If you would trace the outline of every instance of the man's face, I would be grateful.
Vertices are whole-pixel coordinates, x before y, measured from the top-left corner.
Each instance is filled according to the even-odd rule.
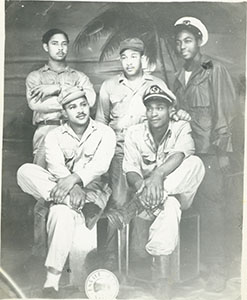
[[[83,97],[84,98],[80,98],[76,99],[65,105],[64,109],[66,117],[67,117],[71,125],[81,126],[86,125],[89,119],[90,115],[90,108],[87,100]]]
[[[167,125],[169,122],[169,118],[170,106],[163,100],[155,99],[153,100],[149,100],[147,104],[146,105],[146,114],[149,124],[150,127],[153,128],[159,128],[167,126]]]
[[[124,72],[127,77],[134,77],[142,72],[142,61],[141,63],[142,56],[140,52],[129,49],[126,49],[125,51],[121,53],[120,58],[122,66]]]
[[[195,36],[190,32],[186,30],[182,30],[184,31],[179,32],[176,37],[176,48],[179,54],[186,60],[192,60],[196,55],[199,51],[200,47],[200,40],[197,40]]]
[[[54,34],[50,39],[48,43],[49,44],[43,44],[43,47],[46,52],[48,52],[50,59],[54,60],[55,61],[64,61],[67,55],[68,51],[68,42],[66,38],[62,33],[57,33],[59,34]]]

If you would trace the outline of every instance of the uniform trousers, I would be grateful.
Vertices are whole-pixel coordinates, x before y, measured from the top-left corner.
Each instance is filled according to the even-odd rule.
[[[146,248],[149,253],[155,255],[159,255],[153,253],[171,253],[175,248],[177,243],[179,224],[181,216],[181,209],[183,210],[188,209],[191,205],[197,190],[205,174],[205,169],[201,159],[196,156],[190,156],[183,161],[179,167],[166,177],[164,181],[164,190],[167,191],[169,196],[165,203],[164,208],[156,218],[150,228],[149,237],[149,241]],[[121,194],[121,189],[118,189],[119,197],[121,201],[123,200],[122,195],[128,195],[132,199],[131,194],[127,194],[125,189]],[[115,249],[112,247],[116,242],[109,244],[109,240],[108,241],[107,250],[112,251]],[[145,211],[139,216],[148,219],[148,214]],[[108,232],[108,239],[110,240],[109,230]],[[113,237],[110,241],[114,241]],[[120,169],[120,162],[118,166]]]
[[[17,172],[17,180],[18,184],[22,189],[25,192],[33,196],[38,202],[39,211],[42,222],[35,223],[35,232],[40,232],[41,236],[38,233],[35,237],[38,243],[40,237],[44,239],[43,232],[47,233],[44,227],[46,224],[46,219],[43,218],[43,210],[48,202],[47,199],[49,199],[51,189],[57,184],[51,180],[52,176],[48,171],[37,165],[28,163],[21,166]],[[55,205],[50,208],[52,214],[47,218],[49,219],[47,227],[48,229],[48,247],[51,243],[53,234],[50,232],[54,231],[53,221],[52,215],[59,223],[62,217],[57,216],[57,212],[61,211],[61,215],[65,214],[69,214],[70,216],[58,225],[60,229],[64,227],[68,230],[61,230],[65,233],[61,235],[65,243],[71,244],[70,239],[76,223],[75,222],[80,216],[81,220],[83,217],[72,209],[69,208],[65,205]],[[85,203],[92,202],[99,206],[102,209],[104,209],[111,193],[111,191],[107,184],[96,181],[93,181],[84,188],[86,195]],[[44,249],[44,242],[46,243],[47,237],[42,241]],[[85,222],[83,221],[83,229],[85,232]],[[64,252],[62,253],[68,253],[68,246]],[[48,257],[51,250],[49,246]],[[58,259],[59,261],[63,261],[64,259]],[[42,253],[44,257],[46,252]],[[60,255],[64,258],[64,254]],[[48,207],[45,212],[49,210]],[[60,236],[59,234],[54,237]],[[70,235],[65,237],[66,234]],[[63,208],[57,208],[61,206]],[[53,240],[57,241],[56,238]],[[42,224],[42,229],[40,226]]]
[[[219,165],[218,159],[216,155],[204,154],[200,156],[205,166],[206,173],[201,185],[200,186],[196,195],[195,206],[200,213],[201,227],[201,255],[202,259],[205,263],[210,265],[215,264],[225,265],[225,261],[224,236],[225,238],[224,218],[224,214],[227,189],[223,175]]]

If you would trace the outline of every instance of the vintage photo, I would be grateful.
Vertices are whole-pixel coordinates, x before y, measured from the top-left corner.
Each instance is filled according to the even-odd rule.
[[[241,267],[243,263],[243,229],[246,73],[246,2],[195,1],[129,2],[37,1],[5,0],[4,94],[2,154],[1,252],[0,298],[98,299],[159,300],[244,300],[241,290]]]

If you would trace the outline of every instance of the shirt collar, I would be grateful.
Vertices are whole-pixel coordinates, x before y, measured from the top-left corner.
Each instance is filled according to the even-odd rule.
[[[148,120],[144,121],[144,139],[145,141],[150,143],[151,141],[151,145],[155,145],[152,134],[150,130],[148,125],[148,121],[146,121]],[[172,128],[173,121],[170,120],[168,126],[167,130],[162,139],[160,144],[162,144],[165,140],[171,136]]]
[[[57,72],[50,68],[51,67],[47,64],[45,64],[41,70],[43,71],[41,72],[45,72],[49,70],[57,73]],[[72,72],[72,69],[68,66],[67,66],[60,72],[58,73],[62,73],[66,71],[71,72]]]
[[[118,81],[120,83],[125,83],[125,85],[128,81],[128,80],[125,76],[123,72],[121,73],[120,73]],[[143,72],[143,76],[142,77],[143,81],[153,81],[153,78],[150,74]]]
[[[83,143],[87,138],[93,132],[97,129],[97,124],[94,120],[90,118],[89,121],[88,127],[87,128],[83,134],[81,139],[80,142],[81,143]],[[70,126],[68,122],[64,123],[66,124],[61,125],[62,133],[67,133],[79,141],[78,137]]]

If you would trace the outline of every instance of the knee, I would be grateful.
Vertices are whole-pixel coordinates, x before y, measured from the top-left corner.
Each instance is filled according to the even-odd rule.
[[[70,223],[73,219],[73,211],[66,205],[60,204],[56,204],[58,205],[53,205],[50,209],[48,219],[48,223],[50,219],[51,220],[56,222],[60,222],[60,221],[66,224]]]
[[[176,197],[172,196],[168,196],[167,200],[166,198],[164,209],[167,209],[180,210],[180,204],[178,200],[177,201]]]
[[[196,175],[198,179],[202,180],[205,174],[205,168],[203,163],[201,159],[197,156],[191,155],[193,156],[188,157],[185,161],[189,166],[189,167]]]
[[[33,166],[34,165],[30,163],[26,163],[19,167],[19,169],[17,171],[17,182],[19,186],[23,181],[24,180],[29,177],[33,175],[32,174],[31,170]]]

